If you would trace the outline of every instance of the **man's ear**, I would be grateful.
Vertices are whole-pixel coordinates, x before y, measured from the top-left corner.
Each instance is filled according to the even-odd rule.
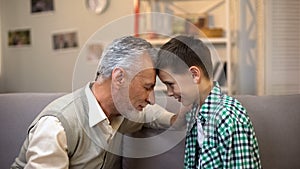
[[[122,68],[116,67],[118,68],[114,68],[112,72],[112,82],[116,84],[118,85],[116,86],[120,86],[124,84],[125,80],[125,70]]]
[[[191,72],[193,80],[194,83],[199,84],[201,79],[201,71],[198,67],[194,66],[191,66],[189,69],[190,73]]]

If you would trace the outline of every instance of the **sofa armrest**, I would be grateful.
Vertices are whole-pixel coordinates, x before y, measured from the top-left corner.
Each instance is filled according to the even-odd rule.
[[[0,94],[0,117],[1,121],[0,126],[0,133],[1,137],[0,142],[0,168],[10,168],[10,166],[18,155],[20,149],[26,136],[27,129],[32,121],[35,117],[45,106],[58,97],[63,95],[63,93],[8,93],[6,94]]]

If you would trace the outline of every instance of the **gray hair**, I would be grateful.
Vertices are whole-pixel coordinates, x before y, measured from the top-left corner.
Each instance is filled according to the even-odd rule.
[[[150,43],[143,39],[131,36],[127,36],[117,39],[115,39],[112,43],[107,46],[102,55],[98,67],[96,81],[98,77],[101,82],[111,77],[112,72],[114,68],[119,67],[123,68],[131,76],[133,71],[134,72],[139,69],[141,69],[141,61],[143,61],[139,59],[147,52],[155,65],[157,53],[156,51]]]

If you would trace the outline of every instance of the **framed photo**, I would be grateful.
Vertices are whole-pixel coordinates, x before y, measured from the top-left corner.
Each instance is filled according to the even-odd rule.
[[[30,29],[18,29],[16,30],[9,30],[8,33],[8,46],[17,46],[15,47],[23,46],[27,46],[31,45],[31,33]]]
[[[53,33],[52,38],[53,49],[56,50],[60,50],[76,48],[78,47],[78,35],[76,31],[67,31],[63,32]]]
[[[98,63],[100,59],[104,48],[104,44],[100,43],[91,43],[93,44],[88,44],[87,48],[88,52],[87,50],[86,60],[91,63]]]
[[[55,0],[31,0],[31,13],[38,13],[49,12],[54,11],[54,3],[53,1]]]
[[[107,7],[109,2],[107,1],[109,0],[86,0],[86,5],[88,9],[96,13],[96,14],[100,14],[100,13],[104,12]]]

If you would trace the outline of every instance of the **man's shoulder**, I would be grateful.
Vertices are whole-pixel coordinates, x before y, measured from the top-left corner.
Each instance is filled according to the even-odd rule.
[[[85,96],[83,91],[84,91],[83,89],[79,89],[71,93],[69,93],[60,97],[56,99],[46,106],[42,112],[48,111],[61,112],[65,110],[70,108],[74,108],[74,103],[77,102],[79,101],[77,100],[83,100],[81,99]]]

